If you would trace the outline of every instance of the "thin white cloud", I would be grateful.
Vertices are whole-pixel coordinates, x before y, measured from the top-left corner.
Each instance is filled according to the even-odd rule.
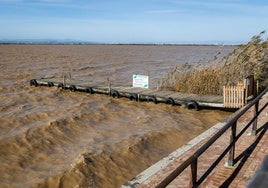
[[[87,9],[91,10],[91,3],[79,2],[78,0],[77,2],[72,0],[38,0],[40,1],[29,3],[29,4],[33,5],[37,5],[41,7],[41,6],[48,7],[46,6],[51,7],[66,8],[73,9],[82,9],[86,10]]]
[[[152,14],[170,14],[179,13],[186,12],[182,10],[170,9],[163,9],[161,10],[149,10],[145,11],[145,13]]]
[[[192,0],[169,0],[169,2],[179,5],[190,6],[191,8],[196,7],[205,7],[210,9],[219,10],[223,10],[230,11],[230,10],[238,12],[245,12],[247,13],[252,12],[257,14],[260,13],[267,13],[268,3],[264,3],[263,1],[262,5],[257,4],[259,3],[249,2],[249,3],[242,0],[206,0],[202,1]]]
[[[23,0],[0,0],[0,2],[13,3],[23,2]]]
[[[41,3],[65,3],[70,2],[70,0],[40,0]]]

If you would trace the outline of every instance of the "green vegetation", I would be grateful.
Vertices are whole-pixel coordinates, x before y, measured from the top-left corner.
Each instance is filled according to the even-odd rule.
[[[265,32],[265,30],[258,35],[253,37],[247,44],[238,46],[226,57],[216,64],[212,61],[205,63],[198,63],[191,65],[186,63],[175,68],[169,73],[167,77],[163,82],[163,88],[186,93],[204,94],[215,95],[222,95],[223,86],[235,84],[241,81],[250,75],[254,75],[256,80],[258,80],[259,84],[259,89],[261,90],[265,89],[268,85],[268,39],[263,40],[262,37]],[[213,60],[217,59],[216,55]]]

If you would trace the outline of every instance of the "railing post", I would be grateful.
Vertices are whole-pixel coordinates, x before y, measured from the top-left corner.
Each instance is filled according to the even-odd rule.
[[[252,135],[256,135],[257,125],[257,117],[256,117],[253,123],[252,130]],[[258,115],[259,101],[259,100],[255,103],[254,108],[254,117]]]
[[[231,130],[230,140],[230,144],[232,144],[232,146],[229,152],[228,165],[229,166],[233,166],[234,164],[234,159],[235,149],[235,145],[236,133],[237,121],[234,121],[236,122],[232,125]]]
[[[191,163],[191,167],[190,182],[189,187],[193,187],[193,188],[197,187],[197,183],[196,185],[197,179],[197,162],[198,158],[197,158]]]

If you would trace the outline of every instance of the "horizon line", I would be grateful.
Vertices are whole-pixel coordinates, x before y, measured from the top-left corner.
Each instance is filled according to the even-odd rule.
[[[217,46],[233,46],[245,44],[247,43],[243,42],[230,42],[232,41],[226,42],[222,42],[214,41],[192,42],[183,41],[181,42],[104,42],[88,41],[84,40],[66,39],[0,39],[0,44],[67,44],[72,44],[83,45],[81,44],[88,45],[182,45],[180,46],[186,45],[184,46],[190,45],[194,45],[198,46],[202,45]]]

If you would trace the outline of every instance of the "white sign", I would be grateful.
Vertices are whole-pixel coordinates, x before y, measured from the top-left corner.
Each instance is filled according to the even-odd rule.
[[[148,88],[149,88],[149,76],[141,75],[133,75],[133,87]]]

